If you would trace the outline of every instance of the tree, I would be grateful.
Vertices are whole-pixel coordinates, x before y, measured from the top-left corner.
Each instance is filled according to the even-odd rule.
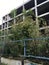
[[[31,10],[29,13],[30,16],[29,16],[25,14],[25,18],[23,22],[21,22],[16,25],[15,24],[15,28],[14,26],[11,31],[12,31],[12,34],[14,34],[10,37],[12,40],[16,39],[14,40],[19,40],[22,39],[20,40],[31,38],[37,38],[38,37],[36,33],[38,31],[39,32],[39,28],[36,27],[36,22],[33,18],[32,20],[32,16],[34,15],[30,14]],[[35,45],[36,45],[36,41],[34,40],[35,41]],[[39,35],[39,33],[37,34]],[[30,45],[30,44],[29,43],[29,45]],[[21,51],[21,53],[22,53],[22,52]]]
[[[11,19],[12,18],[18,14],[16,14],[17,10],[15,9],[14,9],[10,12]]]

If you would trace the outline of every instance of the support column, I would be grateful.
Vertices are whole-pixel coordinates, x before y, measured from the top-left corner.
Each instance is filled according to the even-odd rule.
[[[38,16],[37,7],[37,0],[33,0],[35,1],[35,12],[36,18]]]
[[[38,16],[37,5],[37,0],[33,0],[35,1],[35,11],[36,21],[37,26],[38,24]]]
[[[35,12],[36,22],[37,30],[36,28],[37,36],[39,36],[39,32],[38,28],[39,28],[38,16],[37,4],[37,0],[33,0],[35,1]]]
[[[24,56],[22,60],[22,65],[24,65],[24,61],[26,54],[26,44],[24,40]]]
[[[15,18],[15,16],[16,14],[14,9],[14,26],[16,22]]]
[[[24,4],[24,0],[23,1],[23,12],[24,12],[25,9]],[[25,18],[24,13],[23,14],[23,22]]]

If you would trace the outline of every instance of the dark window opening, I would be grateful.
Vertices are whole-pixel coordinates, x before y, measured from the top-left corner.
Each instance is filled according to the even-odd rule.
[[[14,20],[10,20],[9,22],[8,20],[8,26],[12,26],[14,24]]]
[[[24,5],[26,10],[27,10],[35,6],[34,1],[35,0],[32,0],[30,1]]]
[[[5,28],[5,23],[3,23],[3,28]]]
[[[37,4],[39,4],[47,0],[37,0]]]
[[[36,8],[38,9],[38,15],[39,15],[49,12],[49,2],[45,4],[40,6],[41,7]]]
[[[39,31],[42,33],[40,34],[44,36],[45,34],[45,29]]]
[[[31,9],[30,11],[26,13],[26,16],[31,16],[34,21],[36,17],[35,16],[35,10],[32,11]]]
[[[38,26],[42,27],[44,25],[45,26],[49,26],[49,14],[47,15],[46,15],[42,17],[41,17],[39,21],[41,21],[39,23],[40,25]],[[44,24],[43,25],[43,23],[44,23]]]
[[[23,6],[22,6],[18,8],[16,12],[17,15],[22,13],[23,9]]]
[[[23,20],[23,16],[22,15],[16,18],[15,19],[16,23],[24,21]]]
[[[2,25],[0,25],[0,29],[2,29]]]

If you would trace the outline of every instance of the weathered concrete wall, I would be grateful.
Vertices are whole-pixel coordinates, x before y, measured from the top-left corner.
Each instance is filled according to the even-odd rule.
[[[19,60],[15,60],[7,59],[2,57],[1,60],[1,62],[9,65],[22,65],[21,61]],[[24,60],[24,65],[29,65],[30,62],[26,60],[25,62]]]
[[[12,60],[4,58],[1,58],[1,62],[9,65],[22,65],[20,60]]]
[[[15,60],[7,59],[2,57],[1,60],[1,62],[6,64],[9,65],[22,65],[21,61],[19,60]],[[30,61],[26,60],[24,61],[24,65],[29,65],[29,63],[32,63]],[[43,65],[41,64],[36,64],[39,65]]]

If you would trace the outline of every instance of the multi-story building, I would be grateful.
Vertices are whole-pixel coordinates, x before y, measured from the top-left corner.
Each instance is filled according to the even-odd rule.
[[[29,1],[25,3],[21,6],[16,9],[17,10],[13,12],[13,16],[11,16],[11,13],[7,14],[8,15],[3,16],[2,21],[2,25],[0,25],[0,39],[3,40],[6,38],[7,34],[11,35],[11,33],[10,29],[11,29],[13,25],[17,24],[18,20],[20,22],[22,22],[24,17],[22,12],[24,7],[27,13],[28,12],[30,8],[33,12],[34,10],[35,17],[42,18],[44,18],[47,24],[48,25],[44,27],[40,27],[40,30],[45,30],[43,29],[49,28],[49,0],[27,0]]]

